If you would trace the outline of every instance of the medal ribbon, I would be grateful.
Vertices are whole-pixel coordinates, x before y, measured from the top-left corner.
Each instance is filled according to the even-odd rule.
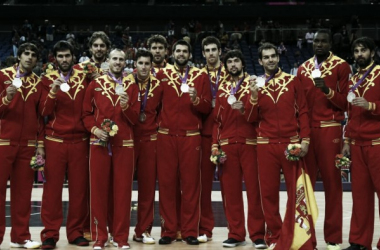
[[[236,91],[237,93],[239,89],[241,84],[243,81],[245,77],[245,73],[242,78],[241,78],[236,86],[237,87],[233,87],[231,84],[231,88],[230,95],[235,95]]]
[[[144,113],[146,106],[148,94],[149,93],[151,80],[149,76],[148,84],[147,84],[145,93],[144,100],[141,102],[140,113]],[[136,75],[134,75],[135,81],[138,86],[139,86],[138,84],[138,80]],[[141,92],[139,88],[139,95],[141,101],[142,99]]]
[[[208,67],[207,65],[207,70],[210,83],[212,92],[212,98],[215,99],[216,97],[217,92],[218,90],[218,86],[220,78],[221,73],[222,65],[220,65],[217,75],[215,83],[215,87],[212,83],[211,77],[209,71]]]
[[[278,72],[280,70],[277,69],[275,73],[274,71],[273,75],[272,73],[267,79],[265,75],[264,75],[259,76],[265,78],[265,84],[267,84],[270,80],[274,78],[274,77]]]
[[[31,74],[31,72],[27,72],[20,74],[19,66],[17,66],[16,75],[15,79],[16,78],[20,78]]]
[[[356,90],[357,88],[364,80],[372,70],[375,66],[375,62],[364,74],[356,84],[351,88],[349,92],[352,92]]]
[[[324,61],[322,61],[319,65],[318,63],[316,55],[314,60],[315,68],[316,70],[320,70],[320,68],[322,64]]]
[[[67,83],[70,77],[72,71],[72,67],[66,76],[62,75],[64,74],[59,70],[59,71],[61,78],[63,78],[65,81]]]
[[[184,78],[183,76],[183,79],[181,75],[177,70],[177,73],[182,83],[182,84],[186,84],[187,80],[190,67],[188,65],[186,71]]]
[[[108,75],[117,83],[121,86],[122,86],[122,78],[121,76],[120,80],[116,79],[116,78],[112,73],[108,72]]]

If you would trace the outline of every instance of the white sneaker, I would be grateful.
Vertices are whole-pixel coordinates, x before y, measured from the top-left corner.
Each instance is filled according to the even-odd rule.
[[[112,244],[114,247],[118,247],[118,243],[114,241],[112,241]]]
[[[276,243],[273,243],[266,249],[270,250],[275,248],[276,247]]]
[[[41,243],[36,241],[30,240],[25,240],[24,243],[15,243],[11,242],[10,245],[11,248],[22,248],[33,249],[40,248],[41,244]]]
[[[332,245],[328,243],[327,244],[327,250],[341,250],[341,246],[340,248],[339,244]]]
[[[110,236],[109,239],[109,243],[112,244],[113,244],[113,236]]]
[[[212,240],[213,239],[206,236],[208,235],[204,234],[197,237],[197,238],[200,243],[205,243]]]
[[[137,237],[136,234],[133,236],[133,240],[137,242],[141,242],[145,244],[155,244],[155,240],[150,234],[148,231],[145,231],[142,235],[142,237]]]

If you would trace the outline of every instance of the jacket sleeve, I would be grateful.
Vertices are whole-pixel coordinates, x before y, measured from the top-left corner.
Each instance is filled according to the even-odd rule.
[[[97,123],[94,116],[95,107],[94,102],[94,89],[96,84],[93,80],[86,90],[86,92],[83,100],[82,111],[82,119],[85,127],[88,131],[92,133],[94,132],[94,128],[97,128]]]
[[[258,111],[259,113],[258,104],[258,100],[253,100],[251,96],[251,95],[250,91],[249,94],[246,99],[245,104],[245,110],[244,115],[246,120],[250,123],[257,122],[258,120]],[[260,96],[260,92],[259,95],[257,96]]]
[[[201,113],[206,114],[210,113],[212,108],[211,102],[212,102],[211,88],[209,84],[206,84],[205,78],[206,74],[202,74],[197,80],[196,84],[195,82],[195,87],[197,91],[197,98],[195,102],[193,103],[194,107],[197,111]]]
[[[219,94],[218,92],[215,102],[215,106],[211,115],[214,119],[214,121],[212,131],[212,147],[213,149],[217,149],[219,146],[220,131],[222,123],[222,117],[221,115],[223,108],[220,103],[220,99]]]
[[[300,82],[298,78],[296,76],[294,79],[294,84],[296,99],[296,107],[298,111],[298,121],[300,129],[300,137],[301,137],[303,141],[310,141],[310,127],[308,113],[308,109],[305,94],[303,90]]]
[[[5,113],[8,108],[10,103],[6,97],[7,96],[6,89],[6,87],[8,86],[4,85],[4,80],[5,82],[4,76],[0,73],[0,108],[0,120],[4,115]]]
[[[347,95],[349,90],[348,86],[349,78],[352,72],[350,66],[346,62],[342,64],[341,64],[338,69],[338,80],[337,85],[335,90],[334,90],[330,88],[330,90],[328,94],[326,94],[327,99],[335,106],[342,110],[342,111],[346,111],[347,105]]]
[[[128,100],[127,108],[122,110],[122,111],[127,122],[128,122],[133,125],[135,125],[138,121],[139,114],[140,110],[140,102],[138,102],[138,88],[136,84],[131,84],[127,90],[127,93],[129,97],[129,102]]]
[[[43,76],[41,79],[42,89],[42,93],[39,105],[39,113],[43,116],[48,116],[52,114],[55,108],[56,102],[56,94],[50,93],[50,86],[48,86],[52,83],[46,78],[48,77]]]

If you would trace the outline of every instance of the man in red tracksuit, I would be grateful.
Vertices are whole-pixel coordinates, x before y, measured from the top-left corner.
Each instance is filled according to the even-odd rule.
[[[94,245],[94,249],[103,249],[107,244],[108,237],[107,228],[107,217],[109,209],[107,201],[109,197],[110,184],[113,186],[113,194],[114,198],[113,203],[113,216],[114,222],[113,229],[114,245],[124,249],[129,249],[128,239],[130,223],[130,215],[132,184],[133,179],[134,163],[133,133],[132,126],[137,123],[139,106],[137,100],[138,92],[137,85],[126,80],[122,75],[123,68],[125,67],[125,56],[124,52],[118,49],[114,49],[109,55],[110,67],[108,74],[100,77],[92,81],[86,91],[83,103],[83,121],[86,129],[92,133],[90,145],[90,183],[91,217],[91,230],[92,238],[96,240]],[[115,122],[118,127],[117,134],[112,137],[102,128],[102,124],[106,118]],[[106,146],[101,146],[102,142],[105,142]]]
[[[199,226],[199,234],[198,241],[202,243],[212,239],[212,231],[214,227],[214,218],[211,199],[212,189],[216,166],[210,161],[212,138],[212,130],[214,122],[213,115],[202,115],[203,121],[201,134],[202,136],[202,148],[201,171],[201,182],[202,186],[201,193],[201,216]],[[206,75],[206,81],[203,83],[210,88],[212,93],[212,109],[215,106],[216,94],[221,83],[227,75],[225,68],[218,57],[221,55],[221,46],[219,40],[215,37],[209,36],[202,40],[202,47],[203,55],[206,59],[206,66],[200,70]]]
[[[270,249],[275,249],[276,245],[286,245],[290,246],[292,242],[292,237],[287,237],[286,232],[282,231],[282,227],[290,223],[293,215],[285,216],[283,223],[279,211],[279,197],[280,175],[281,170],[285,177],[288,196],[295,192],[295,188],[296,178],[294,173],[296,163],[286,159],[284,153],[289,143],[301,143],[301,148],[300,157],[303,157],[307,152],[310,139],[310,133],[307,104],[305,98],[300,82],[296,77],[283,72],[278,68],[279,56],[276,46],[269,43],[264,43],[259,49],[259,63],[264,67],[265,73],[265,85],[258,90],[257,83],[252,86],[251,91],[251,98],[246,103],[246,109],[245,113],[247,120],[251,122],[255,121],[259,123],[256,129],[257,133],[257,152],[259,179],[262,203],[267,227],[266,239]],[[290,207],[293,200],[288,200],[287,210],[291,211]]]
[[[89,246],[88,242],[83,236],[83,231],[85,220],[88,215],[87,202],[89,193],[88,186],[89,171],[88,167],[89,135],[83,124],[81,117],[82,113],[82,103],[88,83],[86,76],[83,72],[72,68],[73,62],[74,49],[67,41],[59,41],[53,48],[54,56],[59,69],[41,77],[43,90],[39,108],[41,116],[48,116],[48,121],[45,127],[45,137],[46,165],[44,170],[47,181],[44,185],[41,212],[41,219],[45,228],[41,231],[42,249],[54,249],[59,238],[59,231],[63,220],[62,207],[62,189],[66,173],[68,174],[69,184],[69,207],[66,225],[67,236],[69,243],[81,246]],[[64,87],[66,83],[71,87],[67,92]]]
[[[137,85],[139,89],[138,98],[140,109],[139,118],[139,122],[133,127],[134,131],[134,141],[136,164],[136,168],[138,179],[138,199],[137,222],[135,229],[133,240],[147,244],[154,244],[155,240],[151,235],[154,217],[155,194],[157,174],[156,163],[157,120],[158,107],[160,103],[162,90],[160,86],[160,82],[151,74],[153,56],[149,51],[139,50],[136,54],[136,73],[131,74],[127,77],[132,83]]]
[[[373,59],[376,51],[376,46],[373,40],[366,37],[362,37],[353,42],[352,47],[354,58],[359,67],[358,73],[353,76],[348,84],[350,88],[349,93],[354,94],[354,99],[348,105],[348,121],[345,131],[345,141],[342,154],[351,155],[352,164],[351,167],[351,176],[353,207],[349,237],[350,246],[344,250],[353,250],[372,249],[372,244],[374,229],[374,211],[375,205],[374,192],[376,192],[378,198],[380,198],[380,115],[380,67],[376,65]],[[377,249],[380,249],[380,239],[377,243]]]
[[[265,222],[262,207],[259,189],[259,185],[256,150],[256,138],[255,125],[246,121],[244,115],[244,104],[249,95],[249,75],[244,72],[245,65],[245,61],[241,52],[237,50],[232,50],[225,55],[224,64],[228,73],[222,82],[216,95],[216,102],[213,114],[215,118],[215,122],[213,128],[213,139],[212,150],[218,150],[219,146],[226,153],[227,159],[224,163],[219,165],[221,188],[224,208],[229,228],[228,239],[223,242],[223,247],[233,247],[246,244],[245,239],[246,234],[243,198],[242,193],[242,180],[244,179],[247,194],[248,204],[248,227],[249,235],[256,249],[266,249],[267,247],[264,241],[265,229]]]
[[[342,191],[341,174],[340,170],[335,167],[335,156],[340,153],[342,144],[342,122],[345,118],[344,113],[347,93],[348,91],[348,79],[351,72],[350,68],[347,62],[331,53],[331,37],[329,32],[325,30],[321,30],[315,33],[313,44],[315,55],[299,67],[297,76],[300,80],[305,92],[309,110],[311,133],[311,141],[309,152],[305,157],[306,163],[312,184],[315,185],[319,170],[322,178],[325,192],[325,209],[324,238],[327,244],[327,250],[340,250],[339,242],[342,243]]]
[[[199,243],[196,237],[198,236],[200,185],[200,170],[201,142],[200,131],[202,127],[201,114],[208,114],[211,109],[211,93],[204,83],[204,75],[197,69],[187,65],[190,56],[191,46],[185,41],[181,40],[173,45],[175,64],[173,68],[165,69],[157,73],[157,77],[160,81],[163,89],[162,102],[162,107],[160,111],[157,147],[157,164],[160,198],[160,208],[162,231],[159,244],[170,244],[176,237],[177,227],[176,198],[178,177],[180,179],[181,197],[181,228],[182,238],[189,244],[194,245]]]
[[[10,247],[31,248],[39,248],[41,243],[31,240],[29,229],[29,221],[31,209],[31,205],[30,201],[34,178],[34,172],[30,166],[31,158],[36,154],[44,156],[43,140],[43,121],[38,114],[38,105],[41,94],[41,88],[40,79],[32,71],[36,64],[39,56],[39,52],[36,46],[30,43],[24,43],[19,47],[18,54],[18,63],[11,67],[0,70],[0,160],[1,164],[0,185],[0,244],[2,243],[5,231],[5,207],[7,184],[9,177],[11,178],[10,186],[11,204],[11,222],[12,226]],[[38,137],[38,147],[36,150],[37,142]]]

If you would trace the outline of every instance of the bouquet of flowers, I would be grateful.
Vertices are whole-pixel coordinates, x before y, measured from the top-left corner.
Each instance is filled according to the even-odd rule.
[[[42,71],[46,74],[48,74],[56,70],[56,67],[54,63],[50,62],[45,64],[44,64],[42,68]]]
[[[301,144],[289,144],[287,148],[284,153],[285,153],[286,159],[290,161],[298,161],[300,159],[300,155],[299,157],[301,150]]]
[[[37,155],[32,157],[30,163],[30,167],[35,171],[40,171],[42,175],[43,179],[43,182],[47,182],[46,181],[44,174],[44,170],[45,160],[42,155]]]
[[[106,132],[112,137],[116,135],[118,130],[118,127],[115,122],[109,119],[104,119],[104,120],[101,125],[102,130]],[[99,142],[102,146],[106,147],[108,144],[108,142],[100,140]]]
[[[337,154],[335,158],[335,165],[338,169],[345,170],[349,170],[350,165],[351,163],[350,159],[342,154]]]
[[[219,164],[223,164],[227,159],[227,155],[225,153],[222,149],[215,149],[217,150],[213,150],[210,158],[211,162],[215,164],[215,165]]]
[[[87,62],[83,64],[83,70],[86,75],[88,74],[92,74],[92,73],[97,71],[97,70],[96,66],[92,63],[91,62]]]

